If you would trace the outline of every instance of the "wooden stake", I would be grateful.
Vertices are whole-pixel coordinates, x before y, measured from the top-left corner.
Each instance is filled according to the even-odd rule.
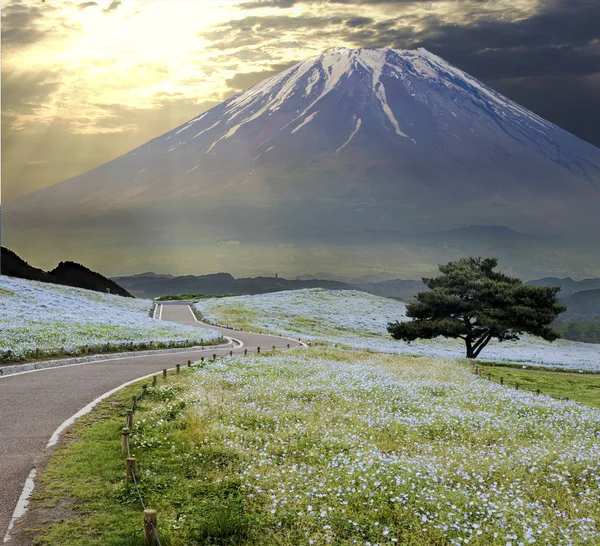
[[[502,375],[500,378],[500,384],[503,385],[504,385],[504,378]]]
[[[288,350],[290,348],[290,344],[288,342],[287,346]]]
[[[516,390],[519,390],[519,384],[520,383],[516,382]]]
[[[234,351],[230,350],[230,356],[233,356],[233,352]]]
[[[144,526],[144,538],[146,546],[157,546],[155,531],[153,530],[157,529],[157,514],[155,510],[147,509],[144,512],[143,520]]]
[[[38,359],[39,357],[40,351],[39,347],[36,347],[35,354],[35,358]]]
[[[155,374],[152,378],[152,387],[156,387],[157,383],[157,377]]]
[[[538,388],[536,392],[536,394],[540,395],[541,394],[541,390]]]
[[[488,373],[488,380],[491,380],[491,373]]]
[[[126,415],[126,428],[127,428],[131,429],[133,424],[133,411],[131,410],[127,410]]]
[[[213,360],[216,360],[216,354],[213,354]]]
[[[201,357],[201,362],[204,362],[204,357]]]
[[[276,347],[274,344],[272,348],[274,351],[276,348]]]
[[[128,453],[130,429],[126,427],[124,428],[123,428],[121,433],[122,437],[122,452],[124,453]]]
[[[257,347],[257,354],[260,354],[260,347],[261,346]]]
[[[133,474],[135,473],[136,461],[135,457],[131,456],[133,457],[127,457],[126,460],[126,481],[129,482],[133,481]]]
[[[244,352],[245,357],[248,353],[247,348],[245,348],[244,351]]]
[[[188,360],[187,365],[189,367],[191,367],[191,360]]]
[[[167,379],[167,370],[165,369],[163,369],[163,380],[166,381]]]
[[[89,349],[88,345],[85,345],[85,354],[88,354],[89,350]]]
[[[132,410],[135,411],[137,403],[137,398],[136,396],[132,396],[131,403]]]
[[[180,364],[176,364],[176,373],[179,374],[180,372]]]

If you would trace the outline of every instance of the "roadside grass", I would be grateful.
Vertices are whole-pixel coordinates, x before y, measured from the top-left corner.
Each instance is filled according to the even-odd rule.
[[[160,538],[165,546],[224,545],[379,544],[424,545],[592,544],[600,540],[600,411],[504,387],[475,376],[464,362],[334,349],[299,349],[253,357],[228,357],[172,375],[139,402],[131,438],[132,451],[137,457],[140,488],[147,505],[158,510]],[[40,478],[41,489],[35,494],[34,510],[69,500],[73,518],[50,522],[35,531],[35,545],[142,545],[141,509],[133,488],[124,483],[124,463],[119,434],[124,421],[121,410],[139,389],[139,384],[119,392],[73,426]]]
[[[566,372],[533,370],[504,366],[498,366],[493,363],[485,362],[475,362],[483,370],[482,374],[486,379],[489,373],[492,381],[499,382],[503,376],[505,385],[512,388],[519,384],[519,389],[534,392],[538,389],[543,393],[559,399],[567,398],[591,407],[600,408],[600,375],[570,373]]]

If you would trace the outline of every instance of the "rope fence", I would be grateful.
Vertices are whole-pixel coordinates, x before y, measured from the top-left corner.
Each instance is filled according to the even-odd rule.
[[[136,396],[132,396],[130,404],[125,411],[126,418],[125,427],[122,428],[121,433],[122,452],[125,456],[125,474],[127,483],[133,483],[143,512],[143,520],[144,540],[146,546],[162,546],[158,533],[158,522],[156,510],[147,508],[140,490],[136,473],[136,458],[131,454],[130,445],[130,435],[133,428],[135,412],[136,411],[138,402],[146,396],[148,389],[148,384],[144,383],[141,392]],[[157,387],[159,374],[155,374],[152,377],[151,387]],[[162,373],[163,383],[168,380],[168,370],[163,368]],[[176,375],[181,373],[181,365],[178,363],[174,369]],[[198,363],[201,367],[205,362],[205,358],[203,355]],[[261,347],[256,347],[256,354],[261,354]],[[188,368],[192,367],[192,361],[188,359],[187,364]],[[248,349],[244,348],[244,356],[248,356]],[[233,350],[227,354],[221,356],[233,356]],[[217,354],[212,354],[212,361],[216,360]],[[272,350],[276,350],[275,345]],[[291,346],[287,344],[288,349]]]
[[[543,395],[550,396],[558,400],[569,401],[569,397],[560,398],[550,394],[544,393],[538,387],[535,391],[528,389],[523,385],[516,381],[514,383],[514,388],[517,390],[526,390],[529,392],[533,392],[537,395]],[[473,364],[473,373],[480,377],[487,377],[488,381],[492,381],[492,373],[488,372],[487,375],[484,371],[482,367],[477,364]],[[500,385],[509,387],[508,383],[505,381],[504,376],[500,376],[499,381]]]

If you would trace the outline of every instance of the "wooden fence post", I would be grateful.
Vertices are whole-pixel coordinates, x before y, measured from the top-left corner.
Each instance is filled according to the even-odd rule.
[[[156,387],[157,383],[157,377],[155,374],[152,378],[152,387]]]
[[[128,453],[130,429],[126,427],[124,428],[123,428],[121,433],[122,437],[122,452],[124,453]]]
[[[131,456],[133,457],[127,457],[126,460],[126,481],[129,482],[133,481],[133,474],[135,473],[136,461],[135,457]]]
[[[537,395],[540,395],[541,394],[541,390],[538,388],[536,392]]]
[[[189,367],[191,367],[191,360],[188,360],[187,365]]]
[[[491,373],[488,373],[488,380],[491,380]]]
[[[204,357],[201,357],[201,362],[204,362]]]
[[[288,350],[290,348],[290,344],[288,342],[287,346]]]
[[[132,396],[131,403],[131,407],[133,411],[135,411],[137,403],[137,398],[136,396]]]
[[[516,382],[516,390],[519,390],[519,384],[520,383]]]
[[[179,374],[180,372],[180,364],[176,364],[176,373]]]
[[[131,410],[127,410],[126,415],[126,428],[127,428],[131,429],[133,424],[133,411]]]
[[[246,347],[244,350],[244,355],[246,356],[248,353],[248,351]]]
[[[504,378],[502,375],[500,378],[500,384],[503,385],[504,385]]]
[[[261,346],[257,347],[257,354],[260,354],[260,347]]]
[[[213,354],[213,360],[216,360],[216,354]]]
[[[234,351],[230,350],[230,356],[233,356],[233,352]]]
[[[156,540],[155,529],[157,529],[157,514],[155,510],[145,509],[143,518],[144,530],[144,538],[146,546],[156,546],[157,544]]]
[[[166,381],[167,379],[167,370],[165,369],[163,369],[163,380]]]

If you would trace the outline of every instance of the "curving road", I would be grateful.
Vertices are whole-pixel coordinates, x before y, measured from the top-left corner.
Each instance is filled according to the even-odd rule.
[[[193,348],[188,351],[147,356],[133,355],[122,358],[47,369],[0,377],[0,540],[4,537],[9,527],[12,516],[28,476],[44,452],[50,438],[59,426],[88,404],[105,393],[129,381],[193,360],[213,354],[220,356],[230,353],[231,348],[211,348]],[[232,352],[255,352],[258,346],[262,349],[302,345],[297,341],[279,337],[214,327],[198,322],[193,315],[187,302],[163,304],[161,319],[201,328],[209,328],[240,341],[243,345],[236,344]]]

